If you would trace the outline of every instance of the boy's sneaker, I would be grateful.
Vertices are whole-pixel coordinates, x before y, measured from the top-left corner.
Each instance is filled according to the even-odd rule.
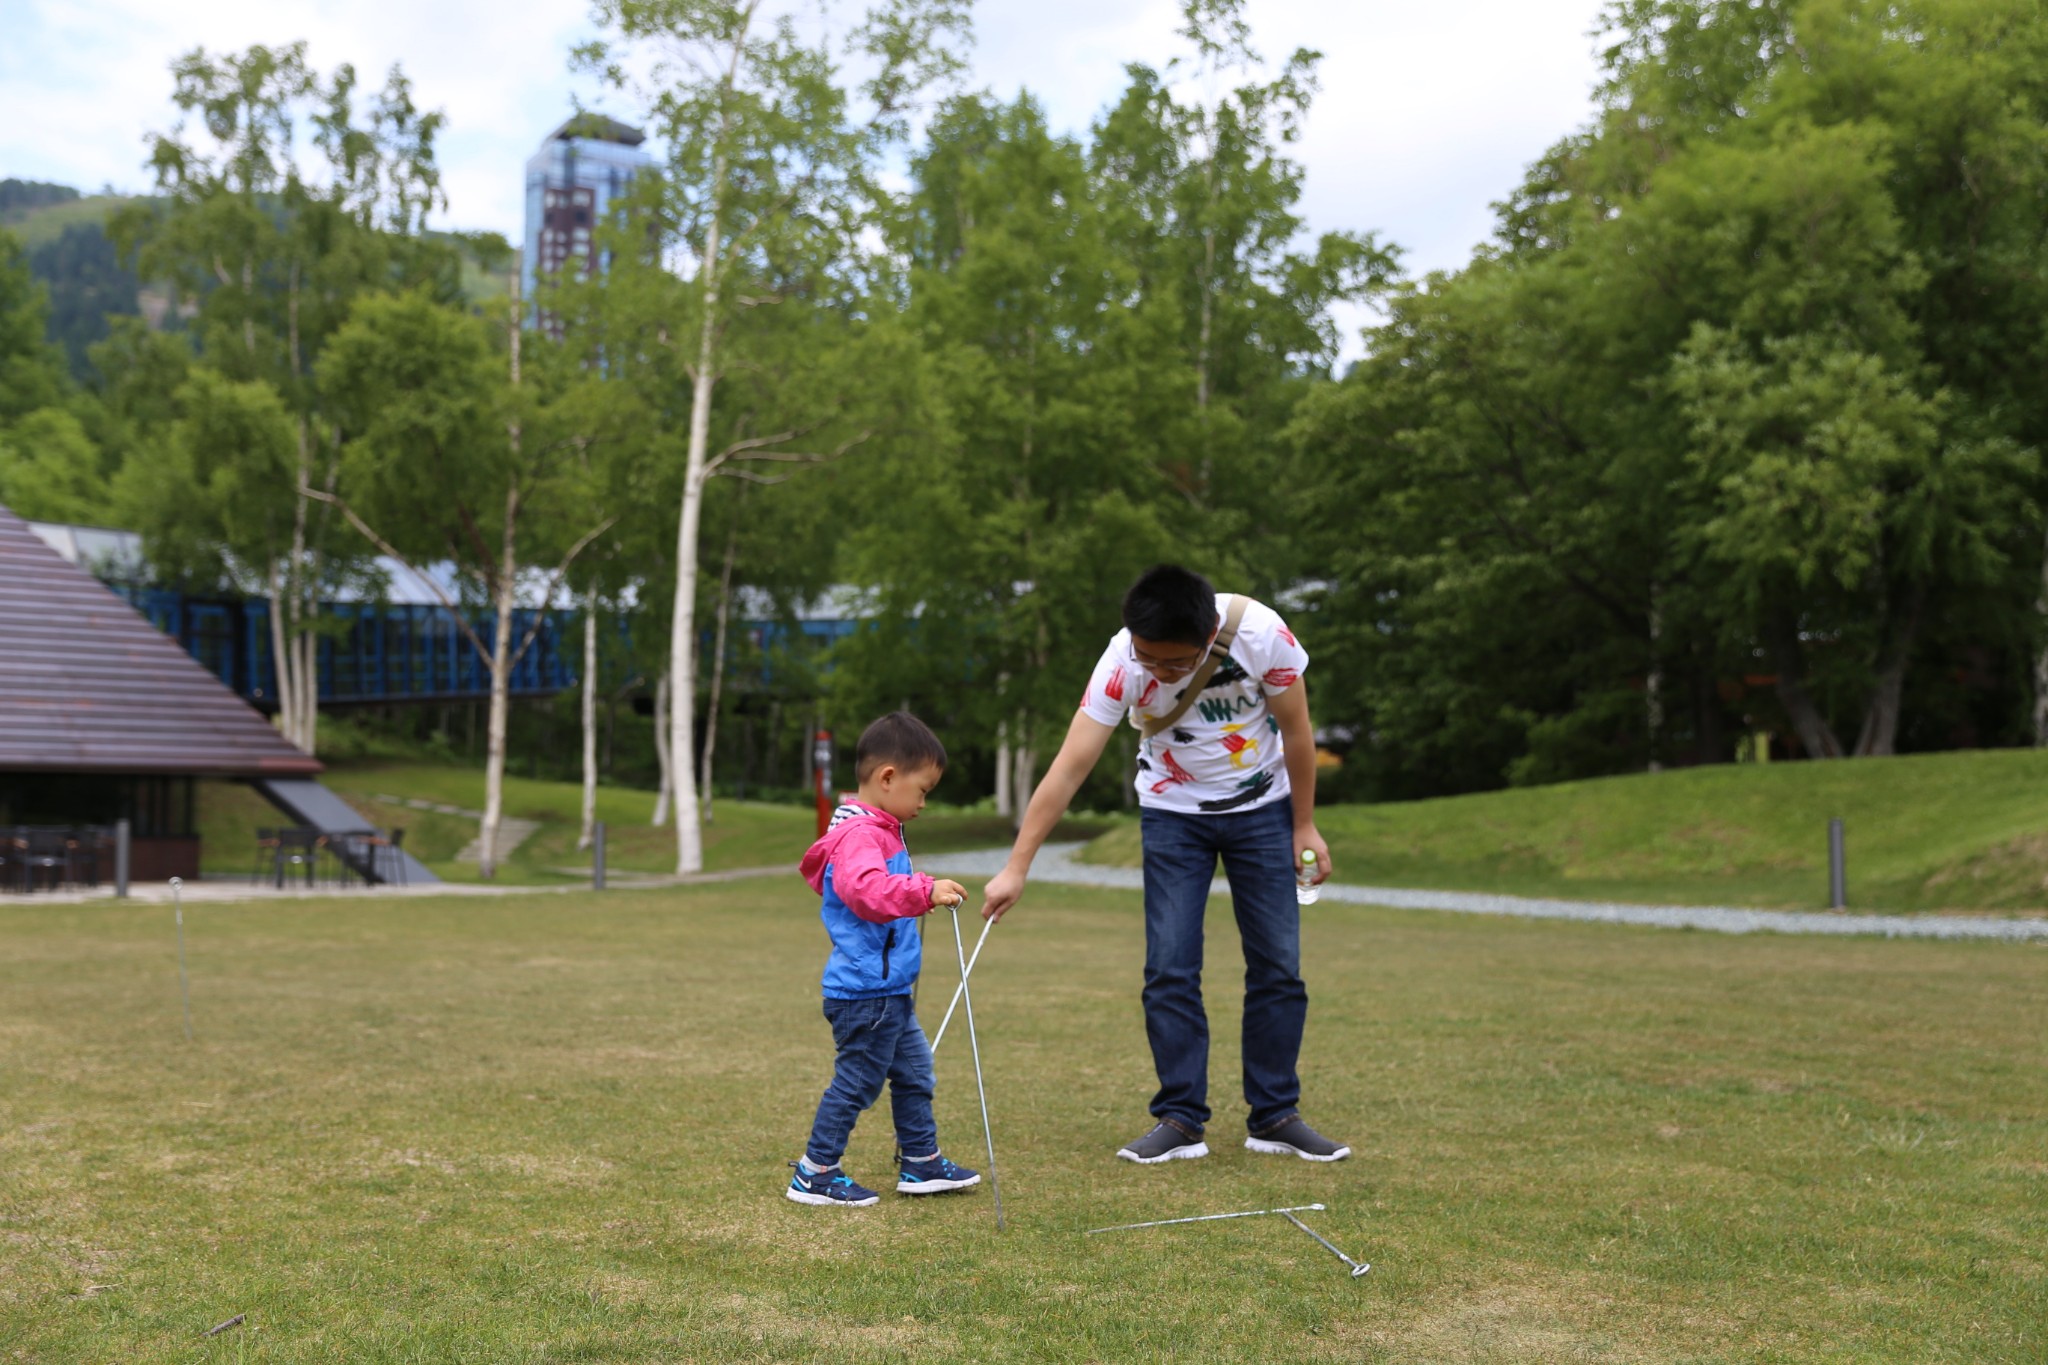
[[[1176,1159],[1193,1159],[1207,1156],[1210,1150],[1199,1135],[1191,1135],[1169,1122],[1162,1120],[1146,1134],[1120,1148],[1116,1155],[1121,1158],[1142,1164],[1155,1164]]]
[[[1246,1148],[1254,1152],[1296,1156],[1306,1160],[1321,1162],[1332,1162],[1344,1159],[1352,1153],[1349,1146],[1324,1137],[1313,1129],[1297,1114],[1247,1137]]]
[[[979,1184],[981,1177],[976,1171],[960,1167],[941,1154],[925,1161],[901,1161],[900,1176],[896,1189],[901,1194],[924,1195],[967,1188]]]
[[[785,1193],[789,1200],[803,1204],[825,1206],[834,1205],[857,1207],[873,1205],[879,1202],[879,1194],[856,1183],[837,1166],[815,1173],[808,1172],[799,1162],[792,1162],[795,1173]]]

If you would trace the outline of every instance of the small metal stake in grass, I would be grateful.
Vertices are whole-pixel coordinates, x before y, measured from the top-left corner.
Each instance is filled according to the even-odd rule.
[[[606,884],[606,842],[607,830],[605,821],[598,821],[593,823],[593,890],[604,891]]]
[[[218,1335],[245,1322],[246,1314],[237,1314],[229,1319],[214,1326],[206,1331],[204,1335],[210,1338]]]
[[[170,882],[174,900],[174,914],[177,930],[181,991],[184,1019],[184,1032],[189,1043],[193,1038],[193,1033],[189,1000],[189,981],[186,964],[185,944],[183,931],[181,894],[182,882],[181,878],[173,877]]]

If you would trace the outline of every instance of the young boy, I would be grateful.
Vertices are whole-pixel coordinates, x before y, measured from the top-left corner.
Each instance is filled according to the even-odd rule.
[[[858,1115],[878,1100],[885,1080],[889,1083],[900,1164],[897,1192],[919,1196],[977,1185],[979,1174],[956,1165],[940,1153],[932,1111],[933,1067],[931,1049],[913,1010],[912,993],[921,966],[921,937],[912,921],[935,908],[964,900],[962,885],[913,872],[903,837],[903,822],[916,818],[947,765],[945,749],[930,729],[910,714],[897,711],[874,722],[861,734],[856,753],[858,799],[840,805],[826,833],[801,860],[802,876],[822,897],[821,914],[833,946],[823,974],[824,1015],[832,1027],[837,1054],[834,1074],[819,1103],[810,1140],[785,1195],[792,1201],[811,1205],[868,1206],[880,1199],[838,1167]]]

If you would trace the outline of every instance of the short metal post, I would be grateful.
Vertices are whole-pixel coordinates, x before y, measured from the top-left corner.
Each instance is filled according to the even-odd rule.
[[[593,823],[593,890],[601,891],[605,889],[606,875],[606,822],[598,821]]]
[[[1828,832],[1829,846],[1829,864],[1830,908],[1837,910],[1846,909],[1846,879],[1844,823],[1840,818],[1830,819]]]
[[[185,1035],[189,1043],[193,1036],[189,998],[189,979],[186,966],[185,943],[182,918],[181,879],[173,876],[170,880],[174,903],[174,914],[177,932],[181,994],[183,1010]]]
[[[129,894],[131,859],[131,821],[123,817],[117,821],[115,828],[115,894],[117,898],[127,898]]]

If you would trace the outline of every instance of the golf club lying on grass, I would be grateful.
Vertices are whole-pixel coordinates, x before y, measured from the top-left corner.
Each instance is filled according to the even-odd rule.
[[[989,1122],[985,1088],[971,999],[968,984],[969,965],[964,952],[964,941],[958,921],[959,899],[949,903],[956,942],[956,955],[962,971],[959,993],[965,1003],[967,1024],[973,1057],[988,1155],[990,1180],[994,1201],[997,1228],[1000,1232],[1005,1226],[992,1132]]]
[[[1355,1261],[1296,1217],[1296,1213],[1303,1211],[1321,1211],[1327,1207],[1321,1202],[1309,1205],[1216,1214],[1136,1223],[1088,1230],[1084,1235],[1192,1223],[1272,1215],[1282,1216],[1313,1238],[1351,1268],[1351,1278],[1363,1276],[1371,1269],[1370,1264]]]
[[[967,980],[975,965],[990,930],[995,922],[992,918],[984,921],[984,926],[973,954],[966,959],[961,982],[956,988],[940,1027],[931,1042],[931,1049],[935,1054],[967,986]],[[957,937],[957,912],[954,919]]]

